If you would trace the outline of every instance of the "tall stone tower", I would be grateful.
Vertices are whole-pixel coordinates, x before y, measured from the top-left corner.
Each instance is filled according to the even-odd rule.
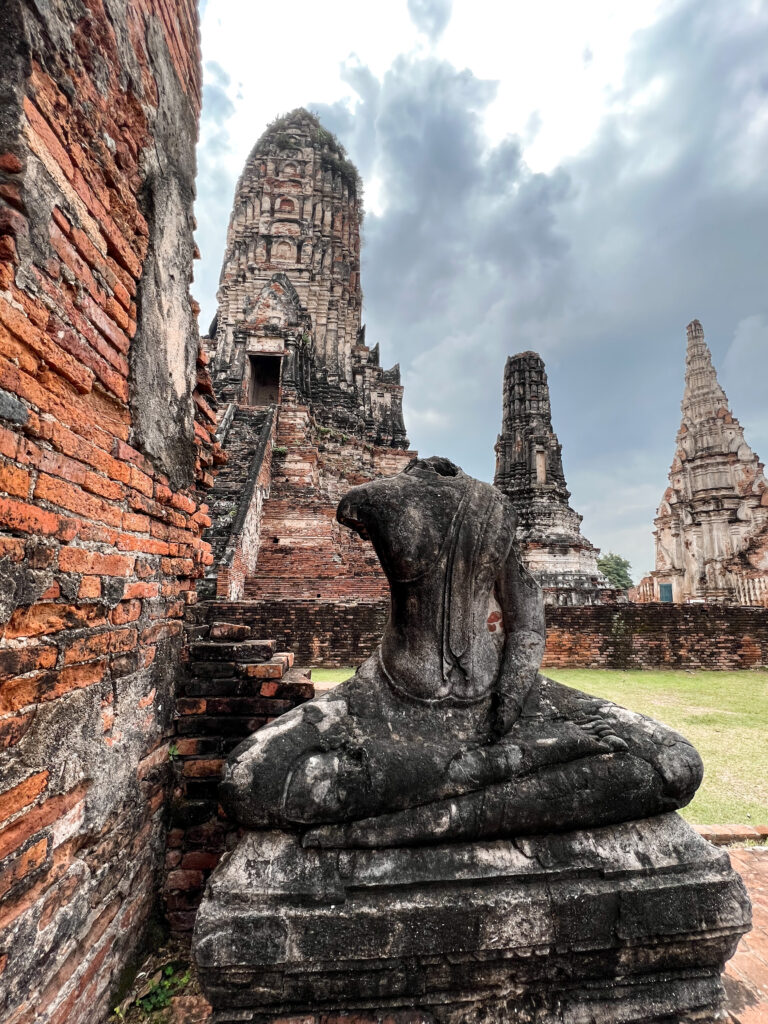
[[[511,499],[519,517],[517,534],[525,564],[542,587],[546,604],[575,605],[603,603],[622,599],[623,593],[612,588],[597,566],[598,551],[580,532],[582,517],[571,508],[562,463],[561,446],[552,427],[549,390],[543,359],[535,352],[524,352],[507,359],[504,376],[502,430],[495,447],[497,459],[494,483]]]
[[[214,385],[220,401],[262,406],[283,396],[311,404],[317,422],[349,431],[372,442],[398,448],[408,448],[403,421],[399,366],[385,372],[379,367],[378,348],[368,349],[361,321],[360,245],[361,189],[358,173],[334,137],[307,110],[299,109],[273,123],[254,146],[237,185],[218,292],[219,306],[211,333]]]
[[[371,545],[335,522],[336,505],[349,486],[401,470],[413,456],[404,429],[399,368],[381,369],[378,347],[368,348],[361,320],[360,247],[361,189],[357,171],[333,136],[307,110],[299,109],[273,123],[256,143],[237,185],[218,292],[218,310],[206,342],[219,412],[219,438],[228,460],[217,475],[210,502],[212,561],[199,592],[202,598],[252,602],[242,614],[255,626],[281,638],[303,663],[351,663],[377,640],[388,609],[386,582]]]
[[[652,578],[652,599],[676,602],[702,602],[768,605],[768,489],[763,464],[745,441],[743,429],[731,413],[726,395],[719,384],[700,321],[694,320],[687,326],[687,347],[682,419],[677,438],[677,446],[669,474],[669,485],[662,498],[655,523],[656,563]]]

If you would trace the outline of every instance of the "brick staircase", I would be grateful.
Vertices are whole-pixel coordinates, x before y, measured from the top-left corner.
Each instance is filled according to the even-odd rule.
[[[293,668],[293,654],[276,651],[275,641],[255,638],[249,625],[217,622],[188,625],[188,658],[176,703],[175,739],[171,748],[175,774],[171,828],[168,835],[164,894],[168,920],[175,934],[191,931],[207,877],[238,833],[238,826],[228,819],[219,804],[217,790],[225,758],[243,739],[274,718],[315,696],[311,679]]]
[[[254,456],[258,448],[261,435],[269,410],[265,408],[254,408],[238,407],[235,412],[226,437],[227,462],[223,465],[216,476],[213,488],[208,497],[209,513],[212,523],[204,536],[211,544],[215,565],[220,561],[230,535]]]
[[[309,430],[308,413],[300,407],[295,409],[280,409],[272,468],[271,495],[263,506],[257,567],[254,575],[246,579],[244,594],[245,600],[348,599],[377,601],[387,597],[388,589],[373,549],[335,521],[335,504],[348,485],[342,486],[338,497],[327,494],[317,445],[302,444]]]

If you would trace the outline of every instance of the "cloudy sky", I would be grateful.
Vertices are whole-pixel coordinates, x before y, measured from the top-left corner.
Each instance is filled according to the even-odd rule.
[[[198,242],[202,255],[194,283],[204,327],[211,321],[235,182],[256,139],[275,116],[302,104],[339,136],[364,178],[366,193],[362,278],[369,343],[380,342],[384,364],[400,363],[404,379],[406,423],[413,446],[425,454],[445,454],[478,477],[492,480],[505,357],[530,348],[541,353],[547,363],[555,421],[574,507],[584,515],[584,532],[598,547],[628,556],[636,579],[653,566],[652,521],[664,487],[680,416],[687,321],[701,319],[722,383],[754,449],[768,459],[768,63],[768,3],[755,0],[539,0],[534,4],[503,0],[294,0],[290,7],[203,0],[202,38],[205,82],[198,169]]]

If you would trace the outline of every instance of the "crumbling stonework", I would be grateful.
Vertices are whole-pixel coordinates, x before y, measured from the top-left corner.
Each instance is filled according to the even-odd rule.
[[[243,594],[245,579],[255,563],[260,544],[263,503],[269,495],[272,477],[272,454],[275,441],[276,420],[275,407],[261,408],[238,407],[232,404],[228,408],[228,416],[220,424],[217,439],[227,445],[226,461],[218,472],[211,501],[212,524],[205,537],[211,544],[213,559],[207,578],[198,588],[200,596],[239,599]]]
[[[219,305],[212,335],[215,385],[221,400],[263,405],[279,393],[305,404],[312,400],[317,421],[389,447],[408,448],[401,410],[402,390],[397,366],[386,372],[379,367],[378,348],[368,349],[361,321],[360,249],[361,191],[358,173],[334,138],[307,110],[299,109],[272,124],[253,148],[237,186],[218,295]]]
[[[264,506],[261,527],[261,542],[256,569],[245,582],[246,600],[306,599],[377,601],[387,596],[386,584],[371,544],[345,531],[335,519],[335,508],[345,491],[360,482],[395,473],[407,463],[414,453],[374,446],[351,439],[332,429],[318,427],[307,408],[279,408],[276,444],[273,454],[271,493]]]
[[[337,599],[329,600],[304,598],[245,601],[231,603],[218,601],[196,606],[209,609],[210,615],[218,621],[246,624],[253,628],[255,635],[273,637],[281,649],[291,649],[298,665],[349,668],[358,664],[372,653],[380,641],[389,612],[388,596],[375,601],[370,599]]]
[[[223,761],[244,738],[281,714],[314,696],[314,688],[309,678],[292,669],[293,653],[276,651],[275,641],[256,639],[260,634],[248,625],[205,621],[208,613],[215,614],[215,603],[207,609],[203,604],[188,625],[186,660],[177,691],[175,737],[170,750],[174,777],[165,863],[164,904],[168,923],[175,934],[190,933],[207,878],[227,847],[232,846],[240,828],[228,818],[219,803],[218,789]]]
[[[725,394],[718,381],[700,321],[695,320],[688,324],[685,387],[676,451],[669,474],[669,486],[663,496],[655,522],[656,566],[649,581],[642,581],[634,599],[681,603],[692,602],[768,606],[768,485],[761,462],[744,439],[744,430],[732,414]]]
[[[195,579],[209,554],[201,533],[210,522],[195,488],[210,485],[216,449],[212,390],[196,334],[194,305],[191,301],[194,153],[200,94],[197,12],[191,0],[168,5],[154,0],[64,0],[52,5],[6,0],[0,26],[0,619],[0,1016],[6,1024],[102,1021],[110,992],[141,941],[162,871],[171,770],[169,747],[184,611],[195,599]]]
[[[548,383],[543,361],[537,353],[526,352],[507,358],[504,377],[502,430],[495,447],[497,458],[494,482],[511,500],[518,515],[517,537],[526,566],[543,589],[546,603],[557,605],[587,605],[626,600],[626,594],[613,588],[597,567],[598,550],[582,534],[580,528],[582,517],[571,508],[562,463],[560,443],[552,428]]]
[[[641,607],[631,602],[618,605],[572,606],[546,605],[547,638],[543,664],[545,668],[671,669],[694,668],[731,671],[768,668],[768,609],[703,605],[671,607],[657,604]],[[272,635],[281,649],[290,645],[298,663],[336,667],[354,667],[376,650],[389,614],[389,602],[326,602],[317,599],[250,603],[217,603],[209,605],[213,618],[249,624],[257,635]]]
[[[200,591],[205,598],[270,602],[305,600],[379,602],[386,600],[386,584],[371,546],[338,526],[333,511],[348,487],[401,469],[412,456],[404,430],[399,369],[381,370],[378,349],[365,346],[359,266],[361,204],[358,174],[335,139],[306,111],[300,109],[274,123],[255,145],[237,187],[220,284],[218,312],[208,339],[221,415],[219,433],[229,461],[216,480],[211,498],[213,562]],[[270,435],[265,441],[260,432],[270,406]]]

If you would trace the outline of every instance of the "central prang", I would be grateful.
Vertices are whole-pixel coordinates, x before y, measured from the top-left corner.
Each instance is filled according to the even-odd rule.
[[[591,828],[652,817],[688,804],[701,780],[703,766],[694,748],[678,734],[651,719],[561,685],[538,674],[546,638],[541,590],[521,565],[515,542],[516,515],[510,501],[496,488],[471,478],[445,458],[414,459],[402,473],[351,489],[338,506],[337,519],[372,542],[391,588],[391,611],[381,645],[350,680],[260,730],[232,752],[220,791],[226,811],[246,828],[300,830],[304,847],[385,847],[518,836]],[[489,631],[488,618],[500,616],[504,629]]]

